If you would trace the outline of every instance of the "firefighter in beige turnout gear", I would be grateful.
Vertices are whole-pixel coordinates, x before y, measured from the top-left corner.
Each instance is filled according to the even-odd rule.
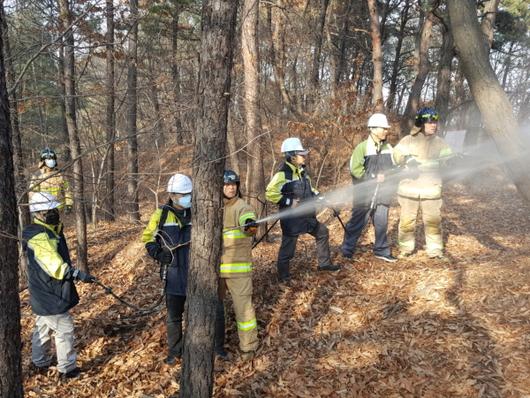
[[[224,308],[223,301],[226,295],[226,291],[230,292],[232,298],[237,325],[241,355],[242,359],[247,360],[252,358],[258,346],[257,325],[254,307],[252,301],[252,280],[251,276],[252,266],[252,237],[257,233],[256,215],[254,211],[240,196],[240,181],[238,175],[229,169],[224,172],[224,185],[223,189],[224,199],[223,245],[220,269],[219,293],[220,303],[217,310],[215,351],[217,355],[223,358],[227,357],[224,347]]]
[[[432,258],[443,258],[443,244],[441,224],[442,189],[442,180],[439,169],[444,166],[444,160],[450,157],[452,153],[451,149],[442,138],[436,136],[439,114],[432,108],[421,108],[417,114],[414,129],[398,143],[393,152],[394,163],[406,166],[413,170],[417,169],[417,178],[406,178],[401,181],[398,188],[398,200],[401,208],[398,235],[398,240],[401,258],[409,256],[415,250],[415,227],[418,210],[421,206],[424,225],[427,255]]]
[[[57,168],[57,157],[56,152],[49,148],[46,148],[41,151],[39,165],[39,170],[31,176],[30,185],[30,191],[29,193],[30,199],[34,192],[46,192],[56,197],[59,202],[59,209],[64,209],[66,214],[71,211],[73,204],[72,194],[67,180]]]

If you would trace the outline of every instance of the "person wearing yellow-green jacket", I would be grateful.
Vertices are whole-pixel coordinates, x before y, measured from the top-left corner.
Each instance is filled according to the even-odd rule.
[[[396,145],[393,152],[394,162],[398,165],[405,165],[416,172],[415,178],[405,178],[400,181],[398,188],[398,200],[401,208],[398,235],[398,242],[400,250],[400,259],[411,255],[415,248],[415,227],[418,210],[421,206],[425,233],[427,255],[431,258],[438,258],[443,259],[443,244],[441,222],[442,190],[442,178],[439,170],[452,155],[452,150],[444,140],[436,135],[438,127],[439,114],[433,108],[423,108],[418,111],[415,121],[415,128]]]
[[[350,159],[350,169],[354,186],[353,205],[351,219],[346,223],[343,243],[341,248],[344,258],[353,258],[358,241],[367,223],[371,218],[375,231],[374,256],[384,261],[393,262],[398,261],[392,254],[387,238],[388,212],[393,193],[392,186],[387,180],[385,183],[385,175],[393,167],[392,156],[392,147],[386,140],[390,127],[386,115],[379,113],[374,113],[369,119],[367,125],[369,132],[368,138],[357,145],[354,150]]]
[[[287,211],[313,199],[320,193],[312,187],[310,179],[305,170],[305,158],[309,152],[303,147],[299,138],[291,137],[284,140],[281,147],[281,151],[285,157],[285,162],[266,187],[266,199],[279,206],[280,211]],[[295,253],[298,236],[302,234],[308,233],[315,237],[317,250],[318,265],[317,269],[321,271],[338,271],[340,266],[332,264],[329,245],[329,233],[327,227],[318,221],[314,208],[306,210],[300,214],[288,215],[279,218],[282,231],[282,241],[278,256],[277,265],[279,282],[289,283],[290,279],[289,264]]]
[[[54,196],[46,192],[38,192],[32,196],[29,203],[30,211],[33,217],[32,223],[26,226],[23,231],[23,247],[28,260],[27,264],[28,286],[32,311],[35,315],[35,326],[32,336],[32,363],[40,371],[46,370],[52,363],[50,334],[54,334],[57,359],[57,367],[61,378],[77,378],[81,371],[76,365],[77,355],[74,345],[74,327],[73,318],[68,311],[79,303],[79,297],[74,283],[75,279],[88,283],[95,282],[94,277],[72,266],[58,208],[60,204]]]
[[[60,204],[58,209],[64,209],[66,214],[71,211],[73,204],[72,194],[67,180],[57,168],[57,157],[56,152],[49,148],[46,148],[41,151],[39,165],[39,170],[31,176],[30,183],[30,191],[29,193],[30,199],[34,192],[46,192],[55,196]]]
[[[167,267],[167,276],[165,289],[166,297],[167,318],[166,320],[168,352],[164,362],[169,365],[174,365],[182,355],[183,345],[183,331],[182,324],[186,298],[191,232],[191,205],[192,181],[188,176],[177,173],[168,180],[167,191],[169,195],[168,202],[156,210],[151,216],[148,224],[142,234],[142,240],[149,255],[160,263],[163,267]]]
[[[219,292],[220,304],[217,309],[215,349],[216,354],[222,358],[226,359],[227,355],[224,349],[224,334],[225,324],[223,302],[227,289],[232,298],[237,326],[241,356],[244,361],[252,358],[258,346],[257,324],[255,312],[252,300],[252,246],[253,236],[257,233],[256,212],[241,198],[239,177],[233,170],[225,170],[224,175],[224,181],[223,190],[224,200],[222,253],[220,268]]]

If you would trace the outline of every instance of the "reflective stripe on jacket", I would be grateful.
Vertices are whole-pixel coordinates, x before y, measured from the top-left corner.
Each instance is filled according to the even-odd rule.
[[[168,205],[164,205],[156,210],[152,215],[142,235],[142,240],[149,255],[154,258],[160,249],[164,247],[173,248],[172,253],[173,259],[168,268],[166,292],[170,294],[184,296],[186,295],[187,282],[189,263],[189,253],[191,234],[190,210],[179,211]],[[163,211],[167,211],[167,217],[161,229],[159,231],[159,225]],[[179,245],[183,245],[177,248],[175,247]]]
[[[273,177],[266,189],[266,199],[273,203],[278,204],[280,211],[291,207],[295,199],[299,200],[303,202],[319,194],[319,192],[312,187],[310,179],[303,168],[297,167],[286,161],[278,172]],[[314,230],[318,223],[315,212],[310,211],[302,215],[283,217],[280,220],[282,231],[285,235],[296,236]]]
[[[30,196],[32,192],[46,192],[55,196],[61,204],[60,209],[64,206],[72,206],[73,204],[72,194],[68,182],[61,173],[54,170],[45,173],[42,169],[32,175],[30,183]]]
[[[407,135],[394,147],[393,157],[395,164],[404,164],[409,156],[416,160],[420,165],[418,166],[419,176],[414,179],[409,178],[401,180],[398,189],[398,195],[411,198],[436,199],[441,198],[442,190],[442,181],[440,173],[440,167],[443,166],[443,159],[451,155],[452,151],[442,138],[435,135],[427,136],[422,132]]]
[[[65,238],[62,232],[62,226],[54,227],[35,219],[33,223],[25,227],[23,231],[23,244],[28,260],[28,286],[30,293],[30,303],[34,313],[42,316],[63,314],[79,303],[79,298],[72,277],[73,270]]]
[[[252,270],[252,235],[246,233],[241,226],[247,223],[247,220],[257,220],[257,216],[251,206],[239,197],[225,201],[223,220],[223,244],[220,268],[220,276],[223,278],[233,278],[247,276]]]

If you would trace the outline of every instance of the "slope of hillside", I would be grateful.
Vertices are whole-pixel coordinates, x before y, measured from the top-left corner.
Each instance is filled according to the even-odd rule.
[[[255,251],[255,297],[261,345],[253,363],[228,362],[216,364],[215,397],[270,397],[530,397],[530,349],[530,208],[521,202],[513,187],[498,174],[490,172],[485,182],[475,179],[447,187],[444,223],[448,262],[429,260],[421,249],[409,260],[389,265],[373,258],[370,251],[373,233],[370,229],[364,236],[357,262],[344,263],[337,255],[343,233],[340,224],[327,212],[321,218],[329,226],[334,257],[345,266],[338,274],[315,273],[314,244],[310,236],[301,238],[293,265],[294,282],[291,287],[278,287],[275,274],[275,261],[279,243],[279,231],[274,229],[272,243],[262,243]],[[178,392],[180,364],[172,368],[162,363],[165,353],[164,309],[148,316],[134,317],[133,312],[108,296],[97,285],[79,285],[81,304],[74,309],[79,360],[84,372],[78,380],[60,382],[53,366],[45,376],[30,369],[30,334],[33,323],[26,292],[22,293],[25,391],[28,397],[165,397]],[[128,300],[142,306],[150,306],[160,295],[157,265],[146,257],[139,239],[141,227],[125,223],[103,224],[89,235],[91,269],[98,278]],[[234,352],[238,346],[233,314],[229,313],[227,350]],[[391,210],[390,233],[394,242],[397,231],[398,208]],[[345,220],[350,212],[346,208],[341,214]]]

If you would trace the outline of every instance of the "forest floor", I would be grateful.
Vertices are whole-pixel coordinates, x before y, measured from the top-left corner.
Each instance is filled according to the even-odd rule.
[[[300,239],[296,258],[292,262],[293,285],[281,288],[276,281],[275,262],[280,240],[279,228],[274,229],[272,242],[260,244],[255,250],[254,297],[259,327],[260,347],[254,361],[243,363],[236,360],[216,363],[214,396],[219,397],[530,397],[530,209],[500,173],[490,170],[480,178],[448,185],[445,194],[443,225],[448,261],[429,260],[423,250],[423,228],[417,230],[418,252],[408,260],[390,264],[375,259],[371,254],[372,229],[365,234],[356,261],[345,263],[338,255],[343,232],[337,220],[325,212],[321,220],[329,226],[334,258],[344,266],[339,273],[317,273],[313,241],[310,235]],[[81,303],[73,309],[79,364],[84,372],[77,380],[60,381],[55,366],[45,374],[38,374],[30,368],[30,336],[34,322],[29,306],[27,291],[22,293],[24,389],[27,397],[166,397],[179,391],[180,363],[172,367],[165,365],[165,309],[144,317],[129,317],[134,313],[109,297],[99,286],[79,284]],[[123,297],[141,306],[149,306],[161,294],[156,264],[146,257],[140,239],[142,226],[118,222],[112,225],[102,224],[89,234],[90,264],[93,274]],[[227,348],[235,355],[238,339],[231,312],[227,321]],[[398,208],[392,207],[388,232],[395,243],[397,233]],[[347,219],[350,209],[343,209],[342,218]],[[153,209],[145,209],[145,219]]]

